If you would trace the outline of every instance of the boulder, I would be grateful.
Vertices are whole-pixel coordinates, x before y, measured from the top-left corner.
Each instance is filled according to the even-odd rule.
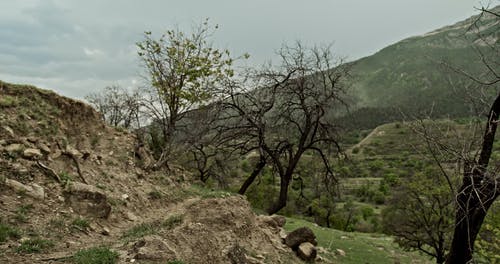
[[[43,200],[45,196],[44,192],[44,188],[37,184],[33,183],[29,185],[26,185],[17,181],[10,179],[5,179],[5,183],[4,184],[12,189],[17,192],[21,192],[26,194],[27,195],[36,199]]]
[[[43,156],[41,151],[38,149],[32,148],[28,148],[23,151],[23,157],[26,159],[38,159],[42,157]]]
[[[345,251],[341,249],[336,249],[335,253],[336,251],[336,255],[337,254],[343,257],[347,256],[346,255]]]
[[[297,250],[297,256],[303,260],[306,261],[310,261],[315,260],[315,259],[317,255],[317,251],[314,245],[308,242],[306,242],[300,244]]]
[[[94,186],[81,183],[77,182],[70,182],[64,191],[65,199],[76,212],[83,215],[88,215],[100,218],[108,218],[111,211],[111,205],[108,203],[106,194],[102,191]]]
[[[289,233],[285,239],[285,244],[289,247],[296,251],[300,244],[307,242],[309,242],[314,245],[317,245],[316,237],[311,229],[307,227],[301,227]]]
[[[273,215],[270,217],[272,217],[275,222],[276,222],[279,227],[284,227],[284,226],[286,223],[286,218],[284,216],[278,215]]]

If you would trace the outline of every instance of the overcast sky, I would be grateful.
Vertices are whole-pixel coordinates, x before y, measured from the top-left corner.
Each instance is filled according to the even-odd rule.
[[[220,26],[214,37],[215,46],[228,49],[236,56],[248,52],[251,56],[247,63],[253,65],[259,65],[273,57],[273,53],[282,43],[300,40],[308,44],[325,44],[333,42],[335,52],[351,60],[372,54],[388,45],[408,37],[425,33],[446,25],[452,24],[477,13],[474,7],[488,4],[492,7],[500,4],[500,0],[481,1],[475,0],[267,0],[97,0],[24,0],[13,1],[1,0],[0,5],[0,80],[16,83],[26,83],[53,90],[69,97],[82,98],[88,93],[113,84],[129,87],[141,84],[139,63],[135,43],[142,40],[142,34],[146,29],[158,34],[176,25],[185,30],[206,18],[210,18],[211,22]]]

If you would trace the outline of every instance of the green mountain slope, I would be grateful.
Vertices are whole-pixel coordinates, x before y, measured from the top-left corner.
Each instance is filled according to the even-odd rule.
[[[486,71],[477,50],[481,51],[489,58],[500,55],[491,50],[491,46],[499,47],[500,21],[492,16],[485,16],[478,22],[479,28],[471,27],[478,17],[474,16],[458,23],[418,36],[406,39],[389,46],[370,56],[354,61],[353,71],[354,77],[353,92],[357,100],[356,110],[353,114],[357,116],[377,112],[368,120],[382,119],[372,124],[363,126],[370,129],[377,125],[395,120],[394,115],[399,115],[399,109],[412,113],[428,110],[432,108],[434,117],[450,116],[455,117],[468,115],[469,110],[464,100],[465,77],[456,74],[448,68],[440,65],[440,61],[478,76]],[[500,5],[492,10],[499,13]],[[488,37],[481,39],[479,35]],[[359,122],[363,125],[362,118]]]

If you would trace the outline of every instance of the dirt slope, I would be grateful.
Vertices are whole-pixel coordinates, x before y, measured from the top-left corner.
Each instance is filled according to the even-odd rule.
[[[106,126],[101,120],[98,113],[84,103],[60,96],[52,92],[29,86],[8,84],[0,81],[0,235],[3,230],[15,230],[14,235],[0,236],[0,263],[67,263],[78,250],[94,246],[105,245],[118,252],[120,263],[166,263],[177,259],[185,263],[291,263],[300,262],[291,250],[282,245],[279,233],[281,228],[267,217],[255,215],[246,200],[242,196],[218,195],[204,195],[189,186],[190,174],[175,165],[170,172],[150,172],[143,169],[143,165],[148,162],[147,150],[136,148],[137,140],[133,134]],[[37,239],[47,241],[49,245],[37,252],[24,251],[21,246]]]

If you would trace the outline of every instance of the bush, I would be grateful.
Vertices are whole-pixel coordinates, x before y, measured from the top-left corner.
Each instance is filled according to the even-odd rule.
[[[74,219],[71,225],[72,225],[72,227],[80,230],[84,230],[90,227],[89,221],[83,218],[77,217],[79,218]]]
[[[79,264],[112,264],[117,263],[118,258],[119,254],[113,251],[106,247],[100,246],[102,247],[95,247],[78,251],[72,258],[73,262]]]

